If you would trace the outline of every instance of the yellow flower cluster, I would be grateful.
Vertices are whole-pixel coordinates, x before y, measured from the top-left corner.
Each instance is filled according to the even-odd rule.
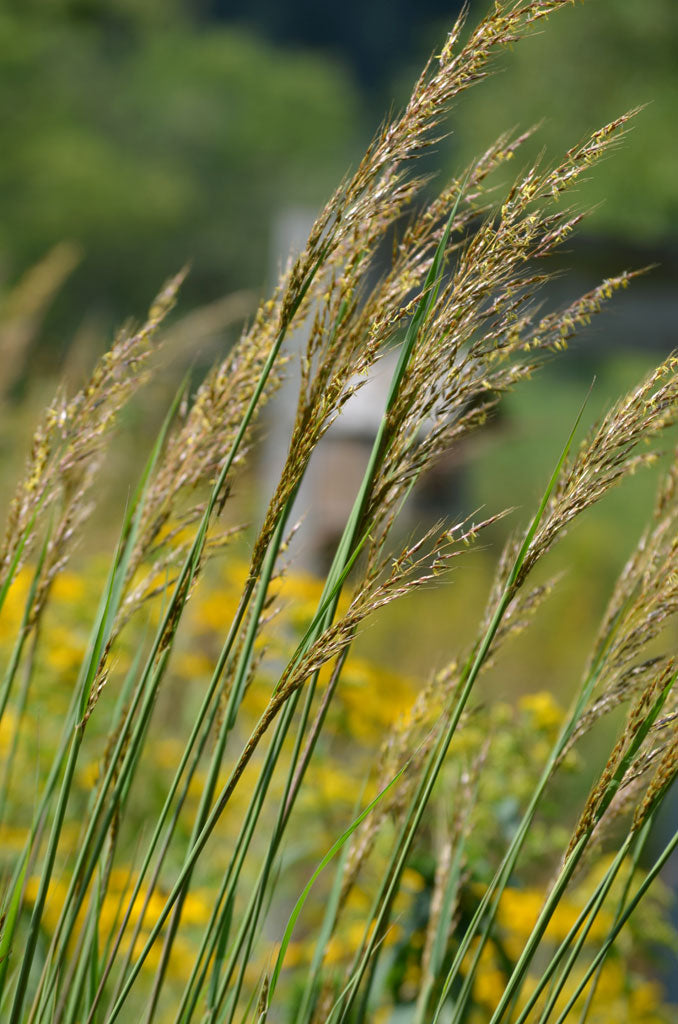
[[[301,821],[299,864],[317,863],[317,850],[327,848],[351,816],[360,793],[365,800],[375,795],[375,758],[390,730],[401,737],[416,717],[412,709],[423,684],[412,675],[387,670],[362,656],[348,657],[317,753],[309,766],[295,811]],[[35,776],[45,772],[59,732],[44,730],[45,719],[61,720],[78,675],[105,569],[93,562],[81,573],[61,572],[55,580],[36,655],[32,699],[25,709],[11,702],[0,724],[0,760],[7,760],[18,738],[12,777],[13,825],[0,828],[0,867],[8,866],[27,841]],[[494,857],[491,835],[501,847],[545,762],[564,713],[551,693],[539,692],[478,707],[464,719],[452,745],[441,787],[468,775],[480,756],[486,759],[469,830],[467,862]],[[133,816],[140,829],[155,816],[185,748],[186,727],[213,671],[247,574],[247,566],[236,562],[221,570],[209,568],[191,596],[156,713],[161,727],[144,753],[144,786],[134,794]],[[280,671],[318,607],[323,587],[312,577],[288,574],[274,582],[268,642],[244,696],[244,719],[256,720],[267,703]],[[257,754],[248,767],[216,832],[208,870],[184,901],[181,932],[174,945],[167,978],[181,984],[193,968],[201,930],[208,921],[223,868],[239,831],[260,767]],[[496,918],[503,954],[491,943],[483,950],[470,1021],[485,1021],[501,996],[507,980],[506,959],[518,957],[543,905],[544,886],[515,884],[504,891]],[[421,981],[431,880],[426,871],[407,867],[395,901],[393,922],[383,942],[392,957],[407,948],[396,990],[398,1002],[415,1001]],[[69,864],[80,840],[88,801],[99,783],[107,748],[106,715],[92,716],[75,780],[74,817],[65,822],[56,874],[50,886],[44,916],[45,930],[54,930],[65,899]],[[602,971],[590,1023],[607,1024],[626,1019],[641,1024],[664,1022],[661,987],[627,971],[623,950]],[[327,944],[325,962],[329,967],[346,965],[363,941],[370,889],[388,859],[389,821],[376,837],[373,859],[349,893],[339,925]],[[101,948],[115,935],[136,880],[133,843],[125,841],[112,868],[98,918]],[[160,887],[150,893],[144,881],[133,905],[120,950],[139,952],[166,897]],[[0,622],[0,653],[9,658],[33,576],[29,567],[21,571],[9,592]],[[115,700],[145,627],[144,614],[136,616],[123,634],[104,700]],[[535,865],[547,862],[550,849],[561,848],[566,827],[556,819],[536,821],[525,851]],[[587,899],[586,879],[558,906],[545,939],[556,944],[566,935]],[[308,966],[315,948],[302,931],[288,947],[285,963],[291,978]],[[179,827],[187,833],[206,782],[205,768],[200,764],[191,781]],[[290,751],[284,750],[269,792],[273,806],[281,799]],[[588,935],[586,949],[593,952],[611,924],[609,914],[601,913]],[[270,960],[271,948],[257,951],[247,969],[254,985]],[[158,621],[163,594],[145,603],[147,620]],[[33,875],[26,881],[26,906],[32,906],[40,880]],[[144,970],[155,970],[162,946],[157,942]],[[520,998],[527,999],[536,981],[528,977]],[[319,689],[328,684],[329,668],[320,672]],[[217,780],[217,792],[229,777],[225,767]],[[506,778],[511,780],[511,804],[507,800]],[[90,904],[86,899],[81,914],[83,923]],[[476,898],[483,889],[471,878]]]

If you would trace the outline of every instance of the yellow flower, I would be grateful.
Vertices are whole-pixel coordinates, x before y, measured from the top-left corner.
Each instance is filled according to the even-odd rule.
[[[338,699],[347,714],[349,732],[354,737],[372,742],[386,725],[392,725],[400,715],[409,711],[417,691],[416,683],[407,677],[377,668],[362,659],[352,658],[347,663],[338,692]]]
[[[308,787],[303,793],[303,801],[307,804],[319,805],[325,807],[347,802],[354,803],[356,792],[356,780],[342,769],[327,759],[311,767],[308,777]]]
[[[417,893],[423,891],[426,885],[425,880],[419,872],[411,868],[405,868],[402,874],[401,881],[401,885],[410,892]]]
[[[538,728],[547,731],[555,731],[560,725],[563,719],[563,711],[551,693],[544,691],[526,695],[520,698],[518,703],[521,710],[531,715],[534,723]]]
[[[199,632],[208,632],[212,631],[225,634],[235,614],[238,604],[238,596],[233,592],[219,589],[197,597],[193,609],[192,618]]]
[[[75,674],[80,668],[85,652],[85,644],[71,633],[62,628],[58,628],[52,624],[45,630],[44,641],[45,660],[50,668],[62,675]]]
[[[497,915],[498,924],[508,932],[522,939],[526,939],[530,935],[543,904],[544,898],[543,892],[538,889],[521,889],[506,887],[503,892]]]
[[[498,911],[498,921],[511,939],[523,941],[529,937],[544,903],[545,893],[539,888],[528,888],[520,889],[508,887],[503,892]],[[545,936],[555,943],[562,941],[576,921],[584,904],[582,899],[572,897],[562,899],[555,909]],[[594,920],[587,935],[587,941],[593,942],[602,939],[606,936],[611,923],[610,913],[602,910]]]
[[[83,577],[71,571],[63,570],[56,575],[52,588],[52,597],[58,602],[71,603],[75,603],[83,599],[86,595],[87,589]]]
[[[25,604],[33,573],[32,569],[24,567],[17,575],[13,581],[6,596],[0,615],[0,640],[6,641],[10,643],[14,641],[24,613]]]
[[[476,1001],[483,1004],[489,1008],[494,1009],[502,996],[506,985],[506,978],[503,972],[496,968],[486,968],[478,972],[473,987],[473,995]]]
[[[246,581],[249,571],[249,563],[242,559],[234,559],[229,560],[225,565],[223,577],[226,581],[234,590],[241,591]]]
[[[206,889],[202,889],[187,893],[184,901],[182,914],[183,918],[186,923],[199,925],[206,924],[210,917],[214,900],[214,894]]]
[[[67,892],[68,887],[66,882],[53,877],[49,882],[47,896],[42,919],[48,931],[53,931],[56,925],[62,909]],[[35,903],[40,888],[41,880],[39,876],[30,876],[26,882],[24,894],[25,903],[29,906]]]
[[[653,1014],[662,1007],[663,996],[662,987],[657,982],[645,981],[636,986],[631,992],[629,998],[630,1008],[632,1015],[631,1019],[638,1020],[648,1015]]]
[[[16,716],[10,707],[7,707],[0,721],[0,755],[6,755],[9,751],[11,747],[16,729],[18,725],[18,721]]]

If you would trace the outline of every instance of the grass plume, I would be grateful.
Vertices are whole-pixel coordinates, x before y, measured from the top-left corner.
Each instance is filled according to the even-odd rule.
[[[84,387],[69,399],[62,388],[36,430],[26,470],[10,505],[0,558],[0,612],[14,617],[0,699],[0,822],[15,844],[1,864],[0,1015],[11,1024],[229,1021],[363,1022],[396,1012],[413,1021],[470,1021],[577,1020],[587,984],[587,1014],[620,928],[651,904],[647,889],[678,842],[674,834],[637,885],[644,842],[678,771],[675,651],[665,628],[676,614],[676,460],[666,472],[647,528],[620,575],[567,712],[545,692],[514,708],[479,695],[478,682],[517,632],[538,631],[540,610],[562,577],[533,578],[576,521],[634,473],[656,463],[678,416],[678,361],[671,354],[578,438],[589,411],[582,406],[535,509],[504,546],[477,630],[397,706],[395,680],[379,687],[355,653],[355,641],[380,609],[431,588],[455,587],[454,560],[516,511],[482,509],[402,536],[402,513],[423,475],[486,423],[506,393],[537,375],[638,271],[620,271],[563,308],[543,312],[551,257],[586,216],[567,205],[572,188],[623,138],[638,110],[622,114],[547,165],[545,156],[521,169],[503,192],[494,177],[534,131],[506,134],[441,188],[417,171],[417,158],[445,134],[448,111],[491,72],[499,55],[570,0],[506,0],[468,31],[466,9],[422,73],[405,108],[380,128],[354,173],[343,181],[233,347],[195,387],[181,383],[124,512],[104,575],[81,614],[89,629],[66,672],[67,693],[49,684],[58,675],[52,618],[73,581],[68,568],[106,470],[105,454],[119,416],[143,384],[184,275],[179,273],[162,289],[142,327],[123,329]],[[380,421],[324,580],[309,582],[298,574],[285,538],[304,531],[301,484],[354,395],[385,366],[393,366]],[[283,469],[253,527],[245,527],[235,493],[254,462],[264,426],[261,412],[287,375],[299,385]],[[589,732],[613,724],[622,707],[627,712],[576,816],[534,840],[555,786],[565,785]],[[317,786],[331,783],[338,763],[331,835],[318,834]],[[33,292],[36,318],[61,270],[49,263],[24,289]],[[50,734],[35,748],[28,723],[50,705]],[[503,830],[493,812],[497,791],[515,808]],[[306,334],[298,362],[288,354],[289,338],[303,326]],[[509,911],[532,902],[519,931]],[[380,725],[364,747],[369,707]],[[359,708],[350,701],[362,667]],[[671,1019],[657,996],[657,1019]]]

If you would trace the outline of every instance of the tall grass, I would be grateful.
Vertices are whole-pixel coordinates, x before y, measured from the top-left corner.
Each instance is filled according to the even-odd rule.
[[[470,33],[462,16],[416,84],[405,111],[380,129],[353,176],[343,182],[238,343],[195,389],[181,384],[126,508],[105,572],[92,567],[77,626],[90,632],[64,671],[54,658],[60,603],[77,580],[67,567],[107,473],[107,452],[120,412],[144,383],[183,275],[164,287],[142,327],[123,330],[82,389],[70,399],[60,390],[42,420],[10,508],[0,558],[7,663],[0,691],[4,765],[0,796],[6,849],[3,855],[0,1014],[10,1024],[187,1021],[507,1021],[663,1020],[669,1012],[637,963],[611,1000],[610,977],[638,954],[646,926],[654,942],[671,938],[649,923],[657,911],[649,888],[678,843],[677,831],[643,860],[653,823],[678,771],[674,658],[656,645],[678,608],[676,468],[668,468],[646,531],[622,571],[568,712],[542,692],[516,709],[475,699],[477,681],[514,631],[539,628],[534,616],[557,581],[534,583],[534,572],[577,519],[629,475],[655,462],[678,415],[678,362],[668,357],[580,438],[588,409],[580,409],[535,511],[509,538],[475,636],[405,700],[376,673],[356,690],[353,641],[375,611],[435,581],[454,588],[450,567],[505,511],[496,508],[398,540],[400,513],[421,474],[486,420],[507,390],[533,375],[634,273],[621,272],[562,310],[541,314],[538,299],[549,277],[547,260],[582,220],[563,197],[623,135],[634,111],[602,127],[555,162],[524,167],[505,194],[495,192],[492,175],[519,151],[526,135],[506,134],[425,204],[425,178],[416,176],[416,159],[442,132],[449,107],[492,69],[496,57],[566,0],[511,0],[497,7]],[[349,400],[395,346],[397,357],[378,432],[324,581],[315,586],[288,564],[288,537],[305,529],[297,497],[311,459],[323,457],[322,440]],[[299,380],[297,409],[284,467],[256,531],[239,528],[231,494],[258,452],[261,410],[287,373]],[[588,796],[577,808],[577,751],[592,728],[603,741],[617,730]],[[339,776],[338,808],[313,803],[329,764]],[[356,737],[373,712],[382,729],[365,758]],[[287,359],[287,341],[304,325],[306,341],[298,366]],[[576,815],[549,813],[554,792],[568,793]],[[497,793],[514,808],[501,828],[493,818]],[[391,266],[379,276],[385,240],[394,240]],[[223,570],[238,580],[230,591],[214,581]],[[321,814],[333,814],[331,837],[318,825]],[[639,931],[624,930],[638,904]]]

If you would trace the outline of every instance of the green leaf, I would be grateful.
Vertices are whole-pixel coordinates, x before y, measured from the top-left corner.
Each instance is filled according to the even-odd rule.
[[[281,945],[271,978],[266,1001],[266,1006],[259,1019],[262,1023],[266,1018],[271,998],[274,994],[286,952],[290,942],[294,927],[315,882],[324,869],[341,850],[359,826],[392,788],[403,774],[409,765],[409,760],[391,780],[353,821],[332,846],[322,859],[303,890],[291,914],[282,939]]]

